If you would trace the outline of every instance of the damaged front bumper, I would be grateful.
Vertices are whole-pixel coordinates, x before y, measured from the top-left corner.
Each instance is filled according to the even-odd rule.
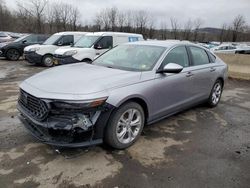
[[[35,52],[34,51],[30,52],[24,51],[24,52],[23,56],[26,61],[31,64],[41,64],[42,62],[42,60],[43,56],[38,54]]]
[[[104,141],[103,140],[104,130],[108,120],[114,108],[112,105],[106,104],[101,108],[99,108],[94,111],[83,113],[67,113],[58,115],[52,114],[54,115],[49,114],[45,120],[41,121],[37,120],[30,115],[19,103],[17,107],[20,112],[19,118],[21,121],[33,136],[42,142],[50,145],[62,147],[82,147],[100,144]],[[86,114],[92,114],[90,115],[84,115]]]
[[[79,63],[80,61],[76,59],[71,56],[63,56],[55,54],[54,55],[53,57],[54,65],[63,65],[75,63]]]

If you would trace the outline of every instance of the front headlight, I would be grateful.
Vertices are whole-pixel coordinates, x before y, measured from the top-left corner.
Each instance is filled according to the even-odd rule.
[[[0,43],[0,48],[1,48],[7,45],[6,43]]]
[[[35,47],[30,49],[29,48],[29,52],[34,52],[39,50],[41,48],[37,47]]]
[[[67,56],[72,56],[78,53],[77,52],[76,50],[70,50],[72,51],[67,51],[62,55]]]
[[[105,98],[100,98],[91,100],[81,101],[56,101],[52,102],[52,105],[56,107],[56,108],[65,109],[83,109],[97,107],[103,105],[107,99],[107,97],[103,97]]]

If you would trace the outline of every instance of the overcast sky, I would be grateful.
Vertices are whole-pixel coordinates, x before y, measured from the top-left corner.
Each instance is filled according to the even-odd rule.
[[[69,3],[74,5],[78,7],[81,13],[82,17],[82,23],[91,23],[96,13],[102,9],[107,7],[111,7],[116,6],[120,10],[144,10],[149,12],[156,20],[155,25],[159,25],[161,21],[165,19],[170,28],[169,17],[175,17],[179,22],[184,23],[189,19],[199,18],[203,20],[203,27],[220,27],[224,23],[230,23],[233,19],[233,18],[239,14],[242,14],[245,18],[249,26],[250,24],[250,0],[48,0],[52,2],[55,1],[60,1]],[[6,4],[14,8],[16,3],[16,0],[5,0]],[[29,1],[27,0],[17,0],[19,1]]]

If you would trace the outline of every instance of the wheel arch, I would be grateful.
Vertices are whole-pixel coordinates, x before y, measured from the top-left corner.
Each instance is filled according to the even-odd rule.
[[[217,80],[220,80],[222,83],[222,87],[224,87],[224,81],[223,77],[218,77]]]
[[[92,62],[93,60],[90,58],[86,57],[87,58],[83,58],[81,61],[81,62],[88,61]]]
[[[137,96],[132,96],[130,97],[125,99],[118,104],[118,108],[124,104],[130,102],[134,102],[139,104],[143,109],[145,117],[146,122],[149,116],[149,110],[148,105],[146,101],[146,100],[141,97]]]

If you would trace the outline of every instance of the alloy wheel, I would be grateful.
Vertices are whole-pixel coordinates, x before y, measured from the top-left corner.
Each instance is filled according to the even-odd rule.
[[[134,109],[129,109],[123,113],[119,119],[116,130],[116,135],[119,142],[123,144],[127,144],[130,143],[136,138],[140,131],[140,129],[142,125],[142,116],[139,110],[132,108]]]
[[[220,83],[216,83],[213,89],[212,96],[212,102],[215,106],[219,101],[221,96],[222,91],[222,87]]]

